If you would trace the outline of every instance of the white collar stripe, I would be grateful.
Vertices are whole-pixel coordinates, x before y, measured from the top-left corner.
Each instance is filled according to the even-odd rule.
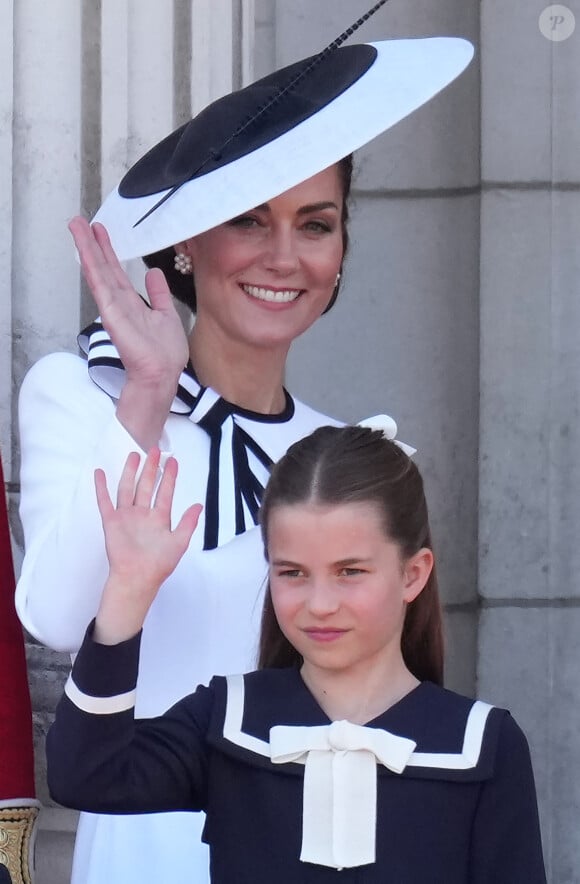
[[[466,770],[476,767],[480,756],[486,722],[489,714],[493,707],[481,701],[475,701],[469,713],[465,730],[462,752],[449,754],[443,753],[428,753],[414,752],[408,762],[409,766],[427,767],[445,769]]]
[[[487,718],[494,707],[479,700],[474,702],[467,719],[462,749],[461,753],[427,753],[414,751],[407,762],[407,767],[419,767],[458,770],[467,770],[476,767],[479,761]],[[242,726],[245,696],[243,675],[232,675],[226,677],[227,687],[226,709],[223,734],[228,741],[262,756],[270,758],[271,754],[269,743],[242,731]],[[298,763],[305,763],[305,759],[297,759]]]
[[[195,423],[200,423],[220,398],[216,392],[210,388],[205,388],[201,394],[198,392],[198,398],[190,417]]]
[[[86,694],[79,689],[70,675],[65,685],[65,693],[74,705],[82,711],[96,715],[104,715],[115,714],[133,709],[136,701],[136,690],[109,697],[96,697]]]
[[[269,743],[247,734],[241,730],[245,698],[244,679],[243,675],[230,675],[226,677],[227,687],[226,709],[223,732],[226,739],[235,744],[270,759],[270,752]]]
[[[204,550],[210,550],[222,545],[258,524],[258,510],[272,458],[253,437],[258,424],[284,423],[294,415],[294,401],[287,396],[285,411],[279,416],[255,415],[246,418],[247,430],[238,425],[239,416],[235,406],[221,398],[214,390],[201,386],[186,368],[180,376],[175,398],[171,406],[171,413],[186,415],[210,436],[210,463],[205,504]],[[119,399],[125,380],[125,370],[117,350],[98,318],[78,336],[78,344],[88,357],[88,370],[91,380],[113,399]],[[243,498],[255,501],[255,506],[250,505],[249,520],[244,518]],[[255,454],[254,462],[260,462],[257,474],[249,466],[247,452]]]

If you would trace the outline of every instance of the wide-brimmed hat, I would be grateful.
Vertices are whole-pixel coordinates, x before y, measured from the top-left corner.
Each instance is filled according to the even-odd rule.
[[[473,47],[467,40],[453,36],[394,40],[340,47],[284,68],[218,100],[152,148],[131,168],[92,219],[105,224],[119,260],[141,257],[186,240],[271,199],[335,163],[403,119],[434,96],[462,72],[473,56]]]

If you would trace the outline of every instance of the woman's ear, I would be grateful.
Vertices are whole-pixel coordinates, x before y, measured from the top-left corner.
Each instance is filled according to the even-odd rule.
[[[424,588],[432,571],[434,562],[434,558],[432,550],[428,548],[422,548],[407,560],[404,565],[404,600],[409,603],[415,600]]]
[[[186,240],[178,243],[173,246],[174,250],[176,254],[184,254],[191,258],[190,245],[190,241]]]
[[[185,276],[193,274],[193,262],[190,248],[189,248],[191,240],[178,243],[174,245],[175,254],[174,257],[174,262],[175,270]]]

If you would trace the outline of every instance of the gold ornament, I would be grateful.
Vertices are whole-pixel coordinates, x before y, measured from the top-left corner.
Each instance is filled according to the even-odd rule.
[[[34,827],[39,811],[39,806],[26,805],[8,807],[0,805],[0,863],[7,867],[12,880],[12,884],[33,884],[32,857]]]

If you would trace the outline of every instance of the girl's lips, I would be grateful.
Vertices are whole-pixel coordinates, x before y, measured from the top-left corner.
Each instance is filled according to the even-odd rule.
[[[348,631],[344,629],[320,628],[307,628],[302,631],[310,638],[318,642],[331,642],[339,638],[345,634]]]

